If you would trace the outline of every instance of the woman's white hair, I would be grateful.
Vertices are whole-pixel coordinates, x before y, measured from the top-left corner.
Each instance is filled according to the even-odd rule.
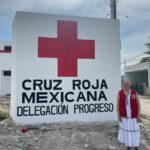
[[[129,79],[125,79],[124,78],[123,83],[127,83],[131,84],[130,80]]]

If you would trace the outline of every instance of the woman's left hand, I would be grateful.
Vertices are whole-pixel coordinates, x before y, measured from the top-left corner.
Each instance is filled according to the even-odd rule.
[[[137,121],[138,123],[141,122],[141,118],[139,114],[137,117]]]

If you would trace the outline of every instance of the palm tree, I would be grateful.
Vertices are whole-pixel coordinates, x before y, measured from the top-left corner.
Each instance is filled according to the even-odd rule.
[[[140,61],[140,63],[147,62],[149,62],[150,60],[150,56],[146,56],[148,57],[143,57]],[[144,52],[146,54],[150,55],[150,43],[149,43],[144,44],[148,47],[148,51]]]
[[[150,57],[143,57],[140,61],[140,63],[149,62],[150,61]]]
[[[149,54],[150,54],[150,43],[148,43],[144,44],[148,47],[148,51],[144,53]]]

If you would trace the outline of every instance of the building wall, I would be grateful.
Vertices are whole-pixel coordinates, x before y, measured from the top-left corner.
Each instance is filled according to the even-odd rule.
[[[150,96],[150,87],[146,87],[144,90],[144,95],[149,96]]]
[[[15,17],[13,29],[13,59],[15,63],[13,64],[12,81],[11,113],[11,116],[15,122],[23,124],[29,124],[42,123],[66,121],[85,121],[89,122],[96,121],[102,121],[115,120],[117,119],[116,112],[116,101],[115,101],[117,93],[120,88],[120,45],[119,28],[119,24],[118,20],[87,18],[58,16],[39,14],[18,12]],[[91,60],[92,59],[82,59],[78,61],[78,76],[72,76],[64,77],[58,75],[58,62],[57,58],[43,58],[39,57],[38,52],[38,41],[39,37],[49,37],[54,39],[59,36],[58,31],[59,25],[57,26],[59,20],[63,20],[64,23],[66,20],[75,22],[78,26],[78,39],[87,40],[95,40],[95,58]],[[96,102],[89,100],[91,101],[84,102],[82,99],[79,103],[76,99],[78,96],[79,92],[87,93],[87,89],[81,87],[81,91],[78,89],[73,89],[73,80],[80,80],[81,82],[85,80],[92,84],[97,80],[105,79],[108,85],[108,88],[99,89],[95,90],[98,95],[101,90],[106,93],[107,100],[102,99],[97,102],[99,104],[107,103],[114,106],[112,111],[102,113],[98,112],[85,114],[86,113],[74,113],[74,106],[79,104],[83,105]],[[43,114],[45,115],[38,114],[40,115],[33,114],[32,117],[29,113],[25,118],[22,110],[26,107],[30,108],[33,112],[35,107],[51,107],[56,106],[57,108],[59,104],[67,105],[69,109],[68,114],[58,115],[52,115]],[[44,88],[40,89],[39,88],[33,89],[32,86],[36,84],[30,83],[26,86],[31,86],[31,90],[26,90],[23,86],[26,80],[33,82],[37,79],[43,82],[43,81],[56,80],[60,80],[62,84],[59,85],[61,86],[60,90],[53,88],[48,91]],[[39,95],[34,102],[27,102],[27,99],[23,96],[24,94],[31,95],[32,92],[37,95],[41,92],[46,92],[44,93],[48,95],[44,98],[46,102],[39,102]],[[66,95],[69,91],[73,93],[70,98],[74,101],[68,103],[64,97],[65,96],[60,97],[61,92]],[[55,94],[58,92],[58,97],[59,101],[53,99],[49,92]],[[88,90],[94,92],[93,86],[90,86]],[[69,50],[63,49],[61,53],[64,54]],[[65,42],[68,46],[70,39]],[[72,43],[70,46],[73,47]],[[77,29],[74,29],[73,32]]]
[[[150,86],[150,63],[149,61],[149,65],[148,74],[148,78],[149,88]]]
[[[146,71],[141,71],[131,72],[127,72],[125,75],[127,79],[130,79],[131,83],[133,83],[137,82],[139,84],[147,83],[146,84],[148,87],[148,70],[144,70]]]
[[[12,42],[10,41],[0,41],[0,50],[4,50],[4,46],[12,46]]]
[[[148,87],[150,87],[150,62],[146,62],[144,63],[139,63],[134,65],[128,66],[125,67],[125,78],[127,78],[131,80],[132,81],[139,80],[139,82],[146,82]]]
[[[0,41],[0,52],[1,50],[0,55],[0,96],[7,95],[5,94],[10,94],[10,90],[11,92],[10,87],[11,81],[10,76],[3,76],[3,71],[10,70],[11,70],[12,60],[12,53],[6,53],[4,50],[4,46],[12,46],[12,42],[10,41]],[[3,51],[5,52],[2,52]]]
[[[2,71],[1,76],[1,88],[2,86],[1,91],[1,95],[4,95],[12,93],[11,92],[11,76],[4,76],[4,71]]]

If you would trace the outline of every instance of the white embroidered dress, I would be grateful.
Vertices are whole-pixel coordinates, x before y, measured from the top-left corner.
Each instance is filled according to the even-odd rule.
[[[130,93],[126,98],[126,104],[127,118],[122,118],[122,122],[119,122],[119,127],[118,140],[122,143],[128,146],[133,147],[137,147],[139,146],[140,138],[140,132],[139,123],[137,123],[137,119],[135,118],[131,118],[131,110],[130,101],[131,91]]]

